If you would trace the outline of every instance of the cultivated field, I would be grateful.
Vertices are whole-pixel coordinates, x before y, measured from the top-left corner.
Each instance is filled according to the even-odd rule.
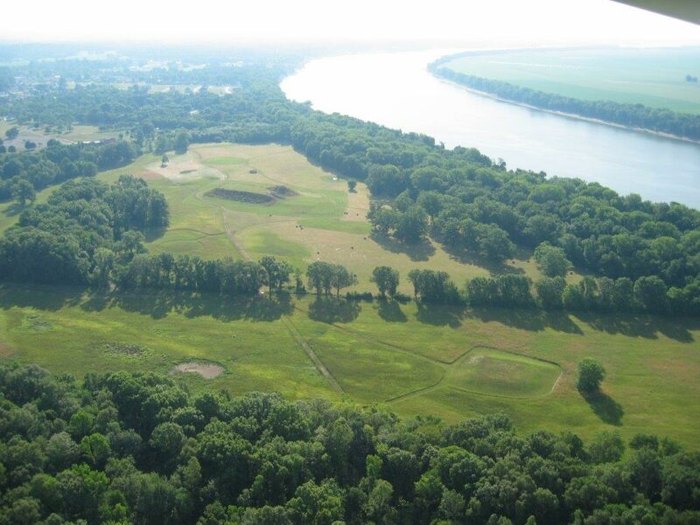
[[[241,299],[168,292],[92,294],[76,288],[0,286],[0,354],[79,376],[85,373],[127,369],[170,373],[194,390],[223,389],[235,393],[276,390],[291,398],[319,397],[356,403],[385,405],[403,415],[436,415],[450,422],[472,415],[502,411],[510,415],[520,429],[571,430],[587,437],[602,429],[618,429],[627,439],[640,431],[669,436],[697,449],[700,414],[700,321],[634,316],[581,317],[532,311],[418,306],[412,302],[352,302],[308,296],[260,297]],[[468,277],[488,274],[488,268],[458,261],[432,242],[409,250],[372,236],[365,215],[368,205],[367,189],[360,184],[355,194],[349,193],[345,182],[314,166],[288,147],[219,144],[193,146],[186,155],[171,155],[168,167],[161,167],[160,157],[145,155],[129,167],[98,175],[102,180],[113,181],[122,173],[138,174],[167,196],[172,212],[171,226],[164,234],[149,240],[149,250],[214,257],[251,258],[271,254],[286,259],[301,269],[316,259],[343,263],[359,276],[358,290],[374,290],[368,279],[374,265],[387,264],[401,270],[403,292],[411,292],[405,276],[411,268],[444,269],[460,284]],[[596,357],[608,371],[601,395],[586,401],[575,388],[575,367],[583,357]],[[537,279],[538,272],[530,260],[518,259],[495,271],[521,271]],[[0,215],[0,227],[14,219]]]
[[[585,100],[609,100],[621,103],[639,103],[652,107],[666,108],[681,112],[700,113],[700,83],[686,81],[686,75],[700,77],[700,48],[634,49],[615,49],[535,50],[481,53],[459,58],[449,62],[445,66],[462,73],[508,82],[512,84],[537,90]]]

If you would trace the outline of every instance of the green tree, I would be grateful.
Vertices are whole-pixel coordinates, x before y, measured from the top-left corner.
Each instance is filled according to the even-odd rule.
[[[174,146],[175,153],[182,154],[186,153],[190,143],[190,137],[186,132],[182,131],[182,132],[178,133],[175,139]]]
[[[336,296],[339,297],[340,289],[355,285],[358,281],[357,276],[349,271],[347,268],[341,265],[332,265],[331,285],[336,291]]]
[[[271,256],[265,256],[260,259],[259,263],[267,271],[267,281],[269,293],[271,294],[273,289],[276,290],[280,290],[282,286],[290,281],[290,276],[293,271],[293,269],[291,265],[285,261],[280,261]]]
[[[374,268],[371,279],[377,286],[380,294],[384,297],[387,295],[392,298],[396,293],[399,282],[399,271],[387,266],[379,266]]]
[[[19,134],[19,128],[15,126],[12,127],[6,130],[5,135],[7,139],[12,140],[17,138]]]
[[[18,202],[20,206],[24,207],[27,201],[34,202],[36,198],[36,192],[33,185],[28,180],[24,179],[20,179],[13,185],[12,190],[12,195],[14,199]]]
[[[592,393],[598,391],[601,383],[604,378],[606,373],[604,368],[599,362],[592,358],[584,358],[577,366],[578,377],[577,386],[580,391],[584,393]]]
[[[540,271],[545,275],[549,277],[564,277],[571,266],[571,262],[566,258],[566,254],[562,248],[552,246],[547,242],[543,242],[534,250],[534,258]]]

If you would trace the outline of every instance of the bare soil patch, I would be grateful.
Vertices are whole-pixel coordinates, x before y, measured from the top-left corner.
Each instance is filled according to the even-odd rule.
[[[173,370],[176,372],[191,373],[196,373],[205,378],[206,379],[211,379],[220,375],[224,372],[224,368],[222,366],[211,363],[191,362],[186,362],[175,366]]]
[[[206,177],[224,180],[227,176],[219,170],[212,167],[203,165],[198,155],[192,152],[188,152],[181,155],[175,155],[171,157],[166,165],[162,165],[160,161],[155,162],[146,166],[146,171],[156,174],[174,181],[191,180],[195,178],[202,178]]]
[[[222,188],[216,188],[205,193],[206,196],[216,197],[225,199],[254,204],[270,204],[274,203],[276,199],[270,195],[263,194],[239,190],[233,190]]]

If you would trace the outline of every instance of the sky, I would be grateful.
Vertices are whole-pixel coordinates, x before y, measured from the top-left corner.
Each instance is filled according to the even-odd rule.
[[[432,0],[425,2],[398,0],[203,0],[180,2],[169,0],[120,0],[116,2],[96,2],[92,0],[34,0],[6,2],[0,18],[0,41],[98,41],[186,43],[211,43],[292,40],[310,42],[326,40],[341,41],[433,40],[492,43],[516,42],[567,43],[593,42],[634,45],[667,44],[700,44],[700,26],[676,20],[605,0]]]

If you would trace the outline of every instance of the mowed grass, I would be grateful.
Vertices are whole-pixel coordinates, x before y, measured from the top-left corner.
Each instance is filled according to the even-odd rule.
[[[679,112],[700,113],[700,84],[686,81],[686,75],[700,76],[700,47],[688,48],[631,48],[605,49],[531,50],[485,53],[481,53],[455,59],[445,64],[449,68],[463,73],[502,81],[540,91],[586,100],[609,100],[621,103],[640,103],[651,107],[666,108]]]
[[[381,309],[377,301],[354,303],[310,296],[273,301],[264,297],[245,300],[171,293],[94,295],[70,288],[4,286],[0,291],[0,354],[78,376],[91,372],[126,370],[171,373],[174,366],[190,360],[217,363],[225,368],[223,375],[207,381],[193,374],[173,375],[195,390],[222,388],[235,394],[258,390],[277,391],[292,399],[320,397],[357,403],[385,405],[403,415],[432,414],[452,423],[468,416],[503,411],[524,431],[542,428],[557,432],[569,429],[587,438],[604,429],[617,429],[628,439],[640,431],[668,436],[697,449],[700,414],[700,321],[626,316],[582,319],[574,316],[492,310],[425,309],[408,302]],[[607,370],[602,395],[586,401],[576,389],[576,364],[585,356],[599,360]],[[308,357],[301,341],[313,350],[341,387],[340,392],[322,376]],[[123,345],[136,345],[142,350],[136,355],[117,351]]]
[[[561,373],[560,367],[553,363],[536,359],[513,353],[487,348],[474,348],[456,363],[452,369],[447,382],[454,388],[476,393],[515,398],[528,398],[544,396],[550,393]]]

